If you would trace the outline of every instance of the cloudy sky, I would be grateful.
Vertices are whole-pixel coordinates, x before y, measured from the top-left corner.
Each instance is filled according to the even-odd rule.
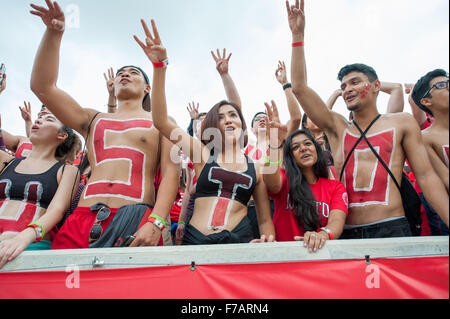
[[[239,89],[246,118],[249,122],[254,113],[264,109],[264,103],[273,99],[278,103],[282,120],[287,120],[287,108],[283,92],[274,75],[278,60],[285,60],[289,68],[291,53],[291,34],[287,23],[284,0],[126,0],[60,0],[60,5],[65,11],[68,25],[63,41],[58,86],[70,94],[83,106],[106,111],[107,93],[103,74],[111,65],[115,70],[124,65],[134,64],[142,67],[151,77],[153,68],[133,38],[133,33],[144,39],[140,18],[156,20],[163,43],[167,47],[170,61],[167,84],[168,111],[182,127],[187,127],[190,118],[185,108],[190,101],[199,102],[201,111],[206,111],[217,102],[226,97],[210,51],[222,47],[233,53],[230,64],[230,73]],[[449,69],[449,0],[444,0],[308,0],[306,4],[307,27],[306,32],[306,43],[309,83],[325,101],[338,86],[337,73],[343,65],[358,62],[365,63],[374,67],[382,81],[405,83],[414,82],[428,71],[437,68]],[[3,15],[0,21],[0,63],[5,63],[7,70],[7,88],[0,97],[0,110],[3,128],[15,134],[24,135],[24,126],[18,108],[25,101],[31,101],[34,119],[41,105],[29,88],[30,76],[35,55],[44,31],[44,25],[38,17],[29,14],[29,1],[20,0],[12,1],[0,0]],[[388,96],[382,93],[378,103],[380,112],[385,112]],[[347,116],[344,101],[338,100],[335,110]],[[35,0],[34,4],[45,5],[44,0]],[[404,111],[411,112],[407,102]]]

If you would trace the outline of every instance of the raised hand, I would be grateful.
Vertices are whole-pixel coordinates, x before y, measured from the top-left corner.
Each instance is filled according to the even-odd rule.
[[[287,136],[287,126],[282,124],[280,120],[278,110],[275,102],[271,100],[271,105],[265,103],[267,113],[266,122],[266,132],[269,143],[273,148],[280,146],[285,140]]]
[[[31,104],[29,101],[28,104],[24,100],[24,107],[19,106],[19,108],[21,112],[22,118],[23,118],[25,122],[30,122],[32,121],[31,114]]]
[[[114,83],[115,77],[114,72],[112,67],[107,70],[108,74],[104,73],[104,77],[106,82],[107,89],[110,96],[114,96]]]
[[[199,112],[199,104],[198,102],[196,107],[195,102],[192,102],[192,105],[190,102],[189,105],[187,108],[188,111],[190,115],[191,119],[196,120],[198,118]]]
[[[287,0],[286,3],[286,7],[288,16],[288,20],[290,28],[293,34],[299,35],[303,35],[304,33],[305,25],[304,2],[304,0],[297,0],[295,1],[295,5],[291,6],[290,5],[289,0]]]
[[[229,62],[232,55],[232,53],[230,53],[227,58],[226,55],[226,50],[224,47],[223,51],[223,55],[221,56],[219,49],[217,49],[217,56],[215,55],[213,51],[211,51],[212,56],[214,60],[216,63],[216,68],[220,75],[227,74],[229,69]]]
[[[162,62],[167,59],[167,53],[166,49],[162,44],[156,25],[153,19],[151,21],[153,36],[150,31],[145,21],[141,18],[141,23],[143,27],[146,36],[145,43],[140,40],[136,35],[133,36],[137,43],[140,45],[144,52],[152,63],[157,63]]]
[[[48,9],[43,7],[32,4],[29,5],[34,9],[29,12],[32,14],[41,17],[42,20],[47,27],[49,29],[61,32],[63,32],[65,28],[65,16],[63,11],[57,2],[53,2],[49,0],[45,0],[47,5]]]
[[[0,90],[0,94],[5,90],[6,86],[6,75],[5,73],[3,80],[1,82]],[[1,79],[3,75],[0,71],[0,79]]]
[[[287,76],[286,67],[284,62],[280,61],[279,61],[277,70],[276,70],[275,74],[276,78],[280,84],[284,85],[288,83]]]
[[[407,95],[411,93],[415,85],[413,84],[405,83],[404,86],[405,94],[407,94]]]

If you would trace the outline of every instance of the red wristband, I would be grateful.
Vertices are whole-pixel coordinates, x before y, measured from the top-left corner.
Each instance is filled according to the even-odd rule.
[[[320,228],[315,232],[320,233],[322,231],[326,232],[328,235],[330,240],[334,240],[334,237],[332,233],[328,228],[324,227]]]
[[[163,62],[159,62],[157,63],[153,63],[154,68],[163,68],[165,66]]]
[[[166,67],[169,63],[167,58],[166,60],[165,60],[161,62],[159,62],[153,63],[154,68],[161,68]]]
[[[296,43],[292,43],[292,47],[295,47],[304,46],[304,42],[294,42]]]

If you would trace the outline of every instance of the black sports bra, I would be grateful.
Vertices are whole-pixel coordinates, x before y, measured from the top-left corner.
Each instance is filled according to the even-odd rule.
[[[0,176],[0,201],[7,200],[14,200],[26,202],[47,209],[56,192],[58,187],[57,174],[60,167],[65,164],[60,162],[56,163],[47,171],[41,174],[23,174],[15,172],[15,168],[26,158],[16,158],[7,166]]]
[[[211,157],[204,167],[198,179],[196,187],[196,198],[207,197],[220,197],[238,201],[246,207],[256,187],[256,173],[254,163],[245,155],[248,167],[246,172],[236,172],[225,169],[219,166]]]

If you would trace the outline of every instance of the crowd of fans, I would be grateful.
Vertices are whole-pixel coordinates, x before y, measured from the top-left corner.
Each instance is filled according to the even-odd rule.
[[[304,1],[286,2],[287,17],[292,36],[291,83],[285,61],[279,61],[274,75],[285,93],[287,110],[281,110],[274,101],[268,102],[247,125],[242,113],[244,106],[228,69],[231,57],[226,50],[211,52],[227,97],[202,114],[198,103],[189,103],[187,111],[192,121],[187,130],[178,126],[167,111],[165,83],[169,56],[153,19],[150,27],[142,20],[145,40],[134,37],[154,68],[153,80],[138,66],[124,66],[115,71],[111,67],[104,75],[108,93],[107,110],[100,112],[82,107],[67,93],[57,87],[60,45],[64,32],[64,14],[57,2],[46,0],[46,8],[32,4],[31,14],[40,17],[47,28],[38,51],[31,76],[31,89],[43,105],[33,123],[30,102],[19,109],[26,126],[26,136],[16,136],[0,128],[0,268],[26,250],[246,243],[285,241],[302,241],[309,252],[317,252],[329,240],[441,235],[448,235],[449,215],[449,81],[447,72],[440,69],[430,71],[414,84],[400,84],[381,81],[373,68],[363,64],[349,64],[341,69],[337,77],[341,84],[325,103],[308,83],[304,44],[305,26]],[[387,114],[380,114],[376,106],[379,92],[390,94]],[[331,110],[341,96],[350,112],[348,118]],[[408,95],[412,114],[404,113],[404,92]],[[281,124],[279,111],[289,112],[289,121]],[[6,87],[6,74],[1,74],[0,98]],[[250,130],[256,141],[249,143]]]

